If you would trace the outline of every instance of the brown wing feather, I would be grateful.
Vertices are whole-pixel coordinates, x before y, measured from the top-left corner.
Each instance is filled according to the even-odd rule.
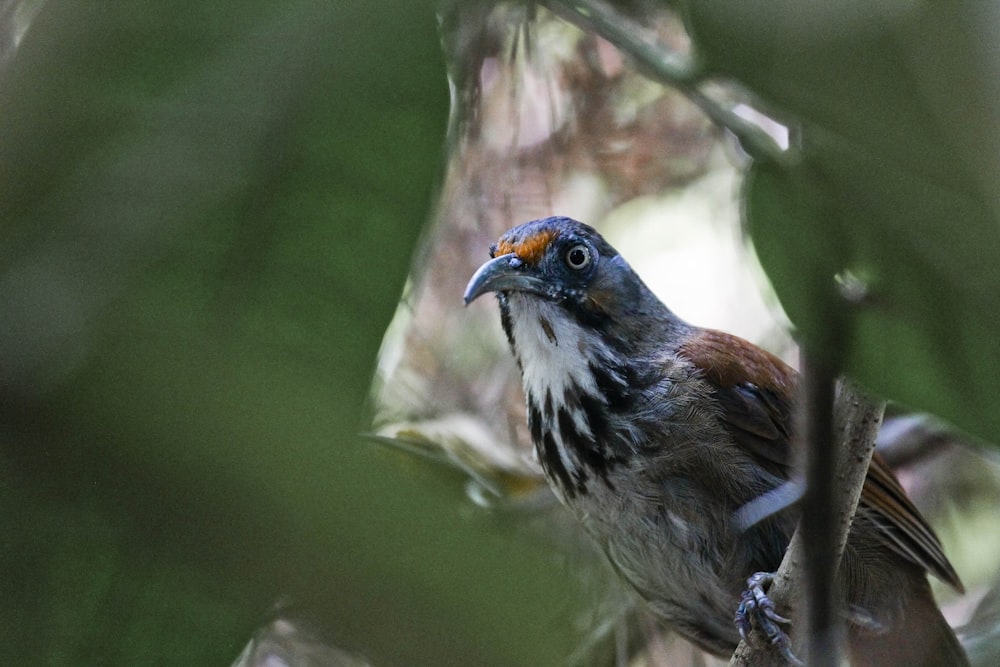
[[[890,548],[911,561],[917,563],[960,592],[964,592],[964,588],[957,574],[945,555],[936,534],[914,505],[882,457],[876,453],[869,468],[859,503],[859,511],[868,510],[870,516],[874,518]]]
[[[702,372],[703,378],[715,387],[715,395],[722,410],[722,417],[737,444],[762,460],[786,469],[791,465],[790,440],[792,413],[792,400],[797,377],[795,371],[774,355],[740,338],[720,331],[705,329],[690,337],[678,350],[678,354],[692,362]]]
[[[793,398],[798,374],[774,355],[738,337],[715,330],[700,330],[679,348],[678,353],[689,360],[702,371],[704,379],[714,385],[725,421],[737,444],[761,459],[787,469],[791,464],[791,429]],[[920,565],[959,591],[964,590],[957,574],[944,554],[937,536],[913,504],[883,459],[877,453],[872,461],[863,487],[859,506],[879,527],[888,546],[907,559]]]

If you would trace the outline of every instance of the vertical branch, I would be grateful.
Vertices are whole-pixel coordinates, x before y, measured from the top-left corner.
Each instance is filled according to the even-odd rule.
[[[839,647],[840,600],[835,577],[874,449],[885,403],[871,401],[847,381],[841,383],[837,396],[828,450],[835,453],[836,467],[826,468],[824,476],[830,488],[827,518],[818,520],[809,515],[803,499],[803,518],[790,543],[769,594],[779,612],[793,618],[792,637],[796,652],[807,659],[809,665],[836,664],[825,646]],[[758,667],[784,664],[784,658],[778,652],[741,643],[729,665]],[[817,546],[807,546],[807,534],[816,531],[825,533],[830,550],[823,569],[811,562],[807,552]],[[812,602],[816,593],[806,588],[816,576],[825,579],[824,587],[835,597],[822,608]],[[806,377],[812,375],[813,361],[809,359],[804,362]],[[802,409],[806,411],[814,398],[803,400]],[[803,597],[808,597],[809,612],[802,607]],[[829,370],[820,368],[819,374],[829,374]],[[825,394],[828,390],[817,386],[816,390]],[[811,457],[819,473],[819,461]],[[820,592],[814,600],[821,600],[825,594]],[[802,649],[810,637],[807,653]],[[804,382],[820,384],[821,380],[817,379]],[[796,594],[805,589],[806,596]],[[795,623],[805,616],[805,622]],[[817,521],[827,521],[821,526]]]
[[[838,443],[834,442],[833,420],[836,374],[831,364],[804,350],[802,354],[804,423],[799,426],[804,441],[806,488],[801,502],[802,512],[799,529],[802,534],[804,561],[802,576],[805,594],[805,621],[808,663],[817,667],[838,667],[840,660],[840,628],[836,590],[836,574],[841,554],[837,549],[838,537],[835,533],[836,513],[834,505],[835,485],[833,473],[837,465]]]

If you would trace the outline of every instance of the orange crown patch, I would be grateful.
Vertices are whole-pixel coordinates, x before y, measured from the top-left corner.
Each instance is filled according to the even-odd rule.
[[[523,262],[530,265],[537,265],[542,258],[549,244],[558,234],[558,230],[543,230],[525,239],[519,243],[513,243],[508,240],[501,240],[496,247],[495,256],[499,256],[513,253]]]

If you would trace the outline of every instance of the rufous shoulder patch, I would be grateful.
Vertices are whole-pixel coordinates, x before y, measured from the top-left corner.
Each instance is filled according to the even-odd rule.
[[[724,332],[704,328],[682,344],[677,352],[703,371],[708,380],[721,387],[728,387],[748,382],[760,387],[778,392],[790,398],[796,383],[796,373],[776,356],[740,338]]]

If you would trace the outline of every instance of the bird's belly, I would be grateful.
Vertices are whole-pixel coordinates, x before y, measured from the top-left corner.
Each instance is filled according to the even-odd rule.
[[[747,572],[736,571],[731,560],[735,537],[724,520],[712,520],[713,509],[682,502],[663,495],[653,498],[630,492],[623,492],[602,497],[597,493],[578,496],[569,503],[586,529],[604,549],[615,569],[647,602],[652,610],[688,638],[712,652],[731,652],[739,638],[732,620]],[[692,511],[701,514],[695,522]]]

